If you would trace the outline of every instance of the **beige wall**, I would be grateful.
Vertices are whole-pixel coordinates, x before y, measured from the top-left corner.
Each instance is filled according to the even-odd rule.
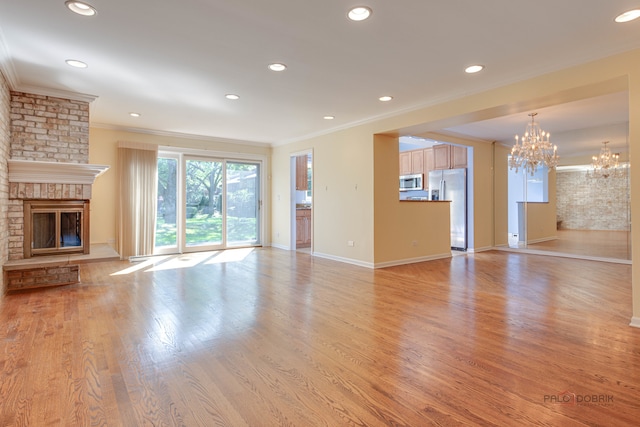
[[[494,194],[493,199],[494,213],[493,211],[495,229],[494,232],[494,242],[495,246],[508,246],[508,175],[509,171],[507,158],[510,153],[510,148],[496,143],[494,146],[494,177],[493,182]]]
[[[555,170],[550,170],[548,174],[548,202],[531,202],[526,204],[526,236],[527,243],[534,243],[553,239],[557,237],[557,202],[556,181],[557,175]],[[525,209],[524,204],[521,209]],[[519,203],[519,209],[521,204]]]
[[[528,243],[534,243],[549,240],[557,237],[556,216],[555,204],[551,203],[538,203],[532,202],[527,204],[527,230],[526,237]]]
[[[386,118],[345,130],[276,148],[273,153],[274,171],[273,188],[274,194],[288,194],[290,186],[287,164],[290,153],[303,149],[313,149],[315,154],[314,170],[317,180],[314,196],[314,250],[338,257],[343,257],[375,265],[379,258],[382,263],[390,252],[404,253],[405,240],[380,239],[387,247],[378,251],[378,233],[384,235],[385,231],[373,223],[373,217],[388,215],[379,211],[387,208],[375,202],[379,198],[386,199],[387,185],[378,184],[385,176],[394,181],[398,178],[391,167],[376,166],[376,171],[372,170],[374,156],[387,152],[373,135],[419,134],[438,131],[449,126],[497,117],[518,112],[526,113],[539,108],[629,89],[630,117],[629,130],[630,158],[635,151],[640,151],[640,49],[607,58],[432,106]],[[484,175],[489,168],[484,162],[488,161],[487,154],[480,151],[474,165],[480,170],[479,183],[493,182],[494,199],[487,208],[476,192],[476,212],[474,220],[476,229],[476,246],[482,246],[487,238],[495,244],[505,244],[507,236],[506,183],[507,176],[506,157],[508,150],[497,146],[491,160],[494,168],[493,174]],[[280,232],[280,242],[288,243],[288,236],[282,237],[290,222],[288,200],[282,197],[277,207],[274,199],[274,229]],[[634,254],[633,277],[633,315],[640,324],[640,254]],[[375,250],[359,250],[345,247],[344,243],[347,239],[368,244],[376,242]],[[400,212],[398,217],[389,214],[389,219],[399,220],[409,233],[413,226],[409,219],[413,212]],[[640,221],[640,197],[632,197],[632,216],[638,216],[636,222]],[[354,176],[365,190],[357,196],[357,205],[353,197]],[[631,188],[640,188],[640,174],[632,174]],[[350,160],[354,157],[350,150],[357,150],[362,163],[353,164]],[[640,243],[640,228],[634,228],[632,239]],[[389,157],[389,162],[398,164],[398,157]]]
[[[398,191],[399,159],[398,138],[376,134],[374,138],[374,182],[376,190],[374,196],[374,265],[378,267],[403,261],[418,261],[450,256],[450,237],[449,202],[400,202]]]
[[[368,127],[357,127],[301,142],[273,148],[273,190],[272,214],[273,244],[282,247],[290,247],[291,235],[291,180],[290,157],[299,152],[313,150],[313,172],[312,249],[318,255],[369,265],[373,260],[373,212],[372,208],[373,192],[373,152],[372,147],[373,135]],[[348,246],[347,241],[353,241],[355,246]]]
[[[231,158],[236,154],[245,155],[249,154],[266,157],[265,174],[267,181],[264,186],[267,194],[263,195],[265,217],[265,244],[269,244],[271,234],[269,201],[271,200],[270,167],[270,148],[266,146],[246,145],[213,140],[164,136],[138,133],[91,127],[89,137],[89,163],[111,166],[109,170],[96,179],[93,189],[93,196],[91,202],[91,243],[106,243],[113,244],[116,234],[117,180],[117,145],[118,141],[136,142],[190,149],[206,150],[217,155],[222,153]]]

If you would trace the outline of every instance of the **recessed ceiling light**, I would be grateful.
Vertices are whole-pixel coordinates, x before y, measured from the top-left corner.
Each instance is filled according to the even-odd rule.
[[[141,114],[136,112],[131,112],[128,114],[132,117],[137,118],[141,116]]]
[[[635,10],[630,10],[619,15],[615,18],[615,22],[620,23],[628,22],[636,19],[640,17],[640,9],[633,9]]]
[[[229,94],[225,95],[226,98],[230,100],[238,100],[240,97],[238,95],[234,94]]]
[[[380,101],[385,102],[391,101],[394,98],[391,96],[381,96],[379,99]]]
[[[465,72],[471,74],[479,72],[483,70],[485,66],[481,65],[472,65],[465,68]]]
[[[348,18],[353,21],[362,21],[368,19],[373,11],[369,7],[363,6],[358,6],[349,10],[348,14]]]
[[[271,63],[273,64],[269,64],[268,68],[273,71],[283,71],[288,67],[284,64],[280,63]]]
[[[326,120],[331,120],[335,119],[335,116],[329,115],[327,115],[323,117]]]
[[[68,65],[69,65],[76,68],[87,68],[88,66],[86,63],[78,60],[69,59],[65,61]]]
[[[68,0],[68,1],[64,2],[68,9],[77,14],[85,16],[93,16],[97,14],[97,10],[90,5],[86,3],[79,1]]]

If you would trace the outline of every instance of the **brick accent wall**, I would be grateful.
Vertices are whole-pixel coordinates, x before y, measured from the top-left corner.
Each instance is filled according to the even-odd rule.
[[[88,102],[65,99],[19,92],[11,92],[11,148],[10,155],[12,159],[65,162],[74,163],[88,163],[89,153],[89,106]]]
[[[9,191],[7,158],[9,158],[10,146],[10,90],[4,76],[0,72],[0,265],[2,265],[8,260],[9,254],[8,250],[9,232],[9,223],[8,219],[9,205]],[[3,278],[0,278],[0,299],[4,293],[6,286]]]
[[[585,171],[576,171],[558,172],[556,176],[557,218],[562,221],[560,228],[576,230],[619,230],[624,231],[629,229],[630,201],[630,186],[627,169],[621,177],[597,178],[588,178]]]

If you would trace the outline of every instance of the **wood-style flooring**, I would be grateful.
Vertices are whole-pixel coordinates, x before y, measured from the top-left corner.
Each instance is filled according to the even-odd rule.
[[[6,295],[0,304],[0,426],[517,426],[637,426],[640,421],[640,329],[631,328],[631,265],[493,251],[377,270],[373,270],[293,252],[264,248],[163,257],[137,263],[114,261],[82,264],[80,284]]]
[[[594,257],[627,260],[631,260],[631,249],[630,232],[626,231],[577,230],[561,230],[557,231],[558,239],[541,242],[527,245],[529,249]]]

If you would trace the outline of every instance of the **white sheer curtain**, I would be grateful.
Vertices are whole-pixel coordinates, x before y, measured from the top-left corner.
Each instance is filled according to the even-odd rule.
[[[154,247],[157,191],[157,145],[127,142],[118,142],[119,201],[117,231],[117,247],[122,260],[134,256],[152,255]]]

